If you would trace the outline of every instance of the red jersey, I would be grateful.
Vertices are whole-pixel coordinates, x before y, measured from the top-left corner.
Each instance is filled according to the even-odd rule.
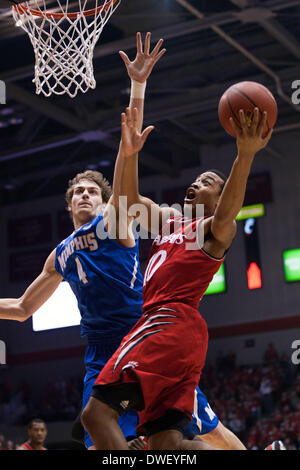
[[[218,271],[225,258],[219,259],[215,258],[206,253],[203,249],[199,247],[197,240],[197,233],[198,227],[204,218],[193,219],[184,221],[183,217],[177,217],[169,219],[158,236],[154,240],[148,259],[146,271],[144,277],[144,287],[143,291],[144,305],[144,311],[154,306],[172,302],[181,302],[197,309],[200,302],[214,275]]]
[[[33,449],[31,445],[30,446],[29,442],[26,442],[24,443],[20,446],[24,449],[22,450],[35,450],[37,449]],[[47,449],[43,447],[39,450],[47,450]]]
[[[95,382],[95,387],[110,386],[115,387],[127,383],[138,382],[141,387],[144,405],[134,403],[134,409],[138,409],[140,421],[137,433],[144,436],[154,423],[165,418],[170,410],[178,410],[191,420],[193,411],[195,390],[199,382],[207,351],[208,337],[207,325],[198,311],[198,304],[212,279],[222,263],[223,259],[218,260],[205,253],[196,243],[196,230],[203,219],[191,220],[181,223],[182,217],[169,219],[162,232],[154,241],[144,277],[144,311],[142,317],[123,340],[119,347],[100,373]],[[123,400],[129,404],[126,393]]]

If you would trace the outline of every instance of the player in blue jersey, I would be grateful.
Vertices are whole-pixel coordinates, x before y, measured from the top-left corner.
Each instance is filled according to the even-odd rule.
[[[90,396],[97,373],[101,370],[127,332],[141,315],[142,291],[142,277],[139,269],[138,242],[133,241],[127,246],[118,242],[108,234],[107,225],[104,221],[109,216],[105,208],[111,203],[106,199],[110,197],[110,187],[101,175],[96,172],[88,171],[76,176],[70,183],[66,198],[74,221],[75,231],[56,247],[55,269],[70,286],[78,300],[78,304],[81,315],[81,336],[86,336],[88,340],[85,356],[85,362],[86,372],[84,380],[83,399],[82,405],[85,406]],[[120,423],[127,438],[134,435],[137,417],[132,413],[122,418]],[[87,448],[91,448],[93,444],[90,438],[86,432],[84,441]],[[97,216],[96,214],[103,203],[105,207]],[[74,435],[78,430],[78,424],[75,424]]]
[[[68,207],[74,226],[74,232],[54,249],[46,261],[42,271],[19,299],[0,299],[0,319],[7,319],[25,321],[51,296],[63,280],[69,283],[77,299],[81,317],[81,335],[87,337],[88,343],[85,355],[86,374],[84,380],[83,407],[87,403],[95,379],[107,361],[118,347],[122,339],[141,316],[142,300],[142,277],[139,267],[138,244],[136,240],[119,233],[119,226],[117,222],[120,210],[114,200],[110,186],[101,173],[88,171],[78,175],[70,181],[66,196]],[[166,50],[161,48],[163,40],[159,40],[154,49],[150,51],[151,34],[147,33],[143,49],[141,34],[137,32],[137,54],[132,63],[122,50],[120,54],[126,66],[131,82],[130,107],[138,107],[141,130],[143,118],[144,94],[147,80],[154,66]],[[126,436],[134,436],[137,419],[136,413],[130,413],[126,417],[122,417],[120,424]],[[85,433],[85,446],[92,449],[93,444],[89,436]]]
[[[68,282],[77,298],[81,317],[81,335],[87,337],[88,343],[85,355],[86,374],[84,380],[83,407],[88,402],[93,384],[100,371],[119,345],[122,339],[136,322],[141,314],[142,300],[142,277],[139,269],[138,246],[136,241],[128,237],[119,238],[118,227],[110,223],[110,219],[114,220],[114,209],[116,205],[111,194],[110,185],[99,172],[88,171],[78,175],[70,181],[66,197],[68,208],[71,214],[75,230],[70,236],[61,242],[48,258],[41,274],[29,287],[20,299],[0,299],[0,318],[23,321],[27,319],[48,299],[63,280]],[[150,54],[150,33],[146,37],[144,51],[142,49],[141,35],[137,34],[137,55],[135,60],[131,63],[124,52],[120,52],[132,81],[132,89],[130,106],[138,108],[141,129],[142,121],[145,83],[154,65],[163,54],[165,50],[159,51],[163,41],[159,41]],[[220,442],[225,435],[216,417],[212,420],[207,412],[210,408],[204,395],[199,390],[198,395],[201,399],[195,414],[194,425],[186,431],[192,434],[205,434],[204,438],[221,446]],[[121,417],[119,422],[126,437],[134,437],[137,420],[137,413],[130,412]],[[89,436],[85,433],[84,441],[87,448],[92,448],[93,444]],[[224,447],[234,448],[232,443],[224,438]]]

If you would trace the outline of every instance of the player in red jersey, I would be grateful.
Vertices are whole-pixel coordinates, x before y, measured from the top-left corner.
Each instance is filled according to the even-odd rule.
[[[159,208],[155,203],[139,195],[137,168],[138,154],[153,126],[148,127],[141,135],[137,130],[137,110],[132,114],[128,108],[122,115],[122,141],[117,168],[119,172],[119,195],[127,195],[129,209],[134,204],[140,204],[138,211],[139,222],[150,231],[158,233],[150,254],[144,280],[144,311],[143,316],[122,342],[120,346],[97,378],[92,396],[82,415],[82,422],[92,437],[97,449],[129,449],[117,423],[120,415],[129,409],[138,409],[140,417],[139,433],[148,435],[149,449],[164,450],[182,450],[212,448],[199,440],[189,441],[182,436],[193,412],[194,391],[199,381],[206,355],[208,336],[206,324],[198,310],[198,304],[214,275],[220,267],[236,233],[235,219],[243,203],[247,181],[255,154],[267,145],[272,133],[262,138],[267,118],[265,112],[259,124],[259,110],[255,109],[252,124],[248,127],[244,112],[240,111],[240,128],[231,120],[237,136],[238,153],[227,181],[215,170],[202,173],[187,190],[184,207],[189,209],[190,217],[187,221],[178,212]],[[197,218],[197,208],[200,203],[204,206],[204,217]],[[142,216],[143,208],[147,209],[146,217]],[[156,214],[157,228],[153,223]]]
[[[32,420],[29,424],[28,428],[28,432],[29,440],[18,447],[18,450],[47,450],[43,445],[47,435],[47,428],[45,422],[42,420],[37,418]]]

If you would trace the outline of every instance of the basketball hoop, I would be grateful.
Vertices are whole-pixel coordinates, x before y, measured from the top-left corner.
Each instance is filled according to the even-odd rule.
[[[53,93],[59,95],[67,93],[73,99],[79,90],[83,93],[96,87],[93,68],[93,58],[94,48],[102,32],[104,26],[122,0],[95,0],[95,8],[87,9],[87,0],[78,0],[78,11],[69,11],[69,0],[54,0],[56,4],[54,9],[47,9],[45,0],[31,0],[31,1],[19,4],[12,7],[13,16],[17,26],[22,27],[28,34],[35,53],[35,76],[33,80],[36,86],[36,94],[43,93],[47,98]]]

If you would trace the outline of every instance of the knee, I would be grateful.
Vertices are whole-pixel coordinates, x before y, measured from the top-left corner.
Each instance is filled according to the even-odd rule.
[[[85,425],[89,422],[90,416],[91,415],[87,404],[85,408],[82,411],[80,416],[81,422],[81,424],[85,427],[87,426]]]
[[[81,422],[86,429],[100,422],[106,424],[112,420],[117,420],[119,416],[114,410],[104,403],[92,397],[91,397],[89,401],[81,413]]]
[[[86,428],[93,423],[94,419],[96,415],[95,410],[94,411],[95,406],[91,400],[91,398],[85,407],[82,411],[80,416],[82,425]]]

